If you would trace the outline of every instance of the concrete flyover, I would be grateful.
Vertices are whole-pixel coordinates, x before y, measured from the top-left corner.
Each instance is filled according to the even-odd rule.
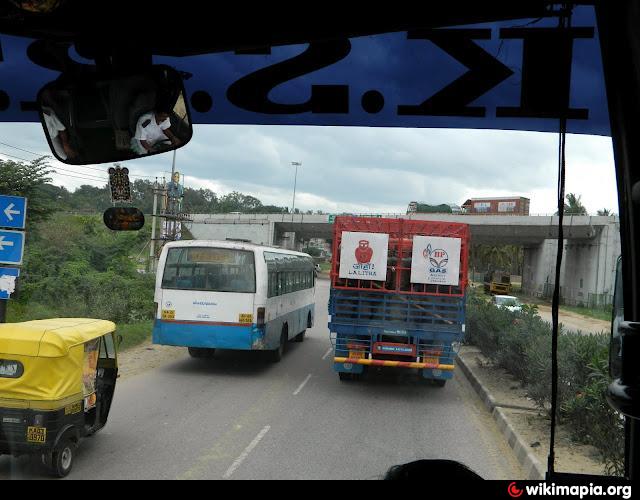
[[[565,255],[561,275],[562,296],[568,304],[593,304],[610,302],[614,287],[616,260],[620,254],[619,221],[617,216],[565,216],[564,223]],[[548,296],[553,287],[553,279],[555,272],[556,240],[558,236],[558,216],[462,215],[437,214],[379,214],[384,217],[469,223],[473,244],[506,245],[524,246],[523,291],[534,296]],[[194,214],[191,232],[196,239],[246,239],[255,243],[300,249],[310,238],[332,239],[333,215],[304,214]]]

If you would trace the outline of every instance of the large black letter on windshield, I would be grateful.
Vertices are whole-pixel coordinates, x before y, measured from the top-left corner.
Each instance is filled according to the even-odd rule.
[[[331,41],[310,43],[308,48],[302,54],[259,70],[244,77],[232,84],[227,91],[227,99],[237,107],[253,112],[272,114],[293,114],[306,112],[319,113],[349,113],[349,87],[345,85],[312,85],[310,99],[303,103],[291,104],[274,103],[268,96],[271,90],[281,84],[296,78],[331,65],[343,59],[350,53],[351,45],[348,40]]]
[[[500,30],[500,37],[504,39],[523,39],[523,52],[521,98],[520,107],[497,107],[496,117],[507,117],[560,118],[564,110],[567,110],[566,119],[588,119],[588,109],[569,108],[573,43],[575,38],[593,38],[595,30],[591,27],[571,28],[505,28]]]
[[[467,67],[469,71],[419,105],[398,105],[398,115],[418,115],[485,117],[486,112],[485,107],[469,107],[468,104],[472,102],[512,75],[514,72],[472,41],[474,39],[491,39],[491,29],[432,29],[411,31],[406,35],[410,39],[420,39],[429,40]]]

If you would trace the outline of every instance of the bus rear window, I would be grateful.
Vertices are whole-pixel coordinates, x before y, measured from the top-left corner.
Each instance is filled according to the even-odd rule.
[[[255,293],[255,270],[254,253],[250,251],[218,248],[195,247],[169,249],[162,280],[162,288],[219,292]]]

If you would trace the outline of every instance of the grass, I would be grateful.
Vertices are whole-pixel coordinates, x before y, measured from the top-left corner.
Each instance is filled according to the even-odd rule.
[[[150,320],[134,323],[126,323],[116,324],[117,327],[116,334],[121,335],[123,339],[118,350],[123,351],[140,344],[146,340],[150,339],[153,326],[153,320]],[[41,319],[53,318],[59,316],[54,310],[40,304],[34,304],[27,306],[15,301],[10,301],[7,316],[7,323],[13,323]]]
[[[118,349],[120,352],[138,345],[149,339],[150,339],[153,326],[153,321],[150,320],[138,323],[117,325],[117,335],[121,335],[123,339]]]
[[[320,264],[321,270],[324,273],[329,273],[331,268],[331,263],[329,262],[324,262]]]

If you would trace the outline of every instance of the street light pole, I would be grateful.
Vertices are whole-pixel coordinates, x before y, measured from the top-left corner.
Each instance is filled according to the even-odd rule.
[[[293,217],[295,212],[295,196],[296,192],[297,176],[298,167],[303,165],[302,164],[301,162],[291,162],[291,165],[295,166],[294,187],[293,191],[292,212],[292,216],[291,220],[293,221]]]

